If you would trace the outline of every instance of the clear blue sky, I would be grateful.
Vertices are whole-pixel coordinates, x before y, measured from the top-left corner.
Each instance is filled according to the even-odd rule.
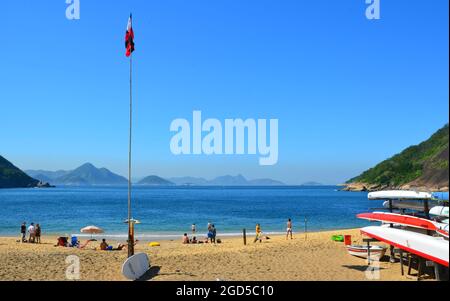
[[[124,35],[129,12],[133,11],[136,48],[134,55],[135,82],[134,178],[156,173],[164,177],[189,175],[209,178],[220,175],[241,173],[249,178],[270,177],[294,184],[312,180],[327,183],[340,183],[408,146],[424,140],[449,121],[448,0],[419,1],[407,0],[381,0],[381,20],[370,21],[365,18],[366,1],[306,0],[242,0],[100,1],[81,0],[81,20],[70,21],[65,18],[66,1],[8,1],[3,2],[0,18],[4,31],[0,62],[1,104],[0,153],[22,169],[72,169],[87,161],[126,176],[127,164],[128,114],[128,61],[124,54]],[[279,118],[279,164],[262,168],[254,156],[177,157],[171,154],[169,125],[174,118],[191,118],[193,110],[202,110],[204,116],[215,118]]]

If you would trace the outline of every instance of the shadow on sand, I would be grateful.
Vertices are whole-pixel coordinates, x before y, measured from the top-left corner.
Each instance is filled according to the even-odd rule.
[[[343,265],[343,267],[350,269],[356,270],[361,272],[365,272],[367,270],[369,266],[367,265]],[[380,270],[384,270],[384,268],[380,267],[377,268]]]
[[[148,281],[150,280],[159,274],[160,268],[159,266],[152,266],[145,274],[135,281]]]

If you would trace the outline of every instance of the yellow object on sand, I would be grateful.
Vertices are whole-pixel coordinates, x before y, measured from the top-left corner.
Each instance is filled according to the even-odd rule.
[[[151,247],[155,247],[160,246],[160,243],[158,242],[150,242],[148,245]]]

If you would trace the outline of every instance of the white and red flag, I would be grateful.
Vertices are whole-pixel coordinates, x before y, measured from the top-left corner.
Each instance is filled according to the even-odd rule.
[[[134,34],[132,26],[132,16],[131,13],[128,21],[126,33],[125,38],[126,56],[129,57],[134,50]]]

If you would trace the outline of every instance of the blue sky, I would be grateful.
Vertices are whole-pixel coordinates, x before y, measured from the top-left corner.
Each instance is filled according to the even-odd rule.
[[[448,1],[381,0],[381,20],[370,21],[365,18],[366,1],[304,0],[180,1],[93,1],[81,0],[80,20],[68,21],[65,16],[66,1],[8,1],[2,4],[1,22],[7,33],[1,51],[1,102],[0,153],[22,169],[72,169],[87,161],[126,176],[128,127],[128,61],[124,54],[124,34],[129,12],[133,11],[136,48],[134,55],[134,178],[156,173],[164,177],[189,175],[210,178],[220,175],[241,173],[250,178],[271,177],[294,185],[311,180],[327,183],[340,183],[409,146],[427,138],[449,120],[448,83]],[[204,118],[279,118],[279,160],[276,166],[259,166],[257,156],[174,156],[170,151],[170,122],[176,118],[191,119],[193,110],[202,110]]]

